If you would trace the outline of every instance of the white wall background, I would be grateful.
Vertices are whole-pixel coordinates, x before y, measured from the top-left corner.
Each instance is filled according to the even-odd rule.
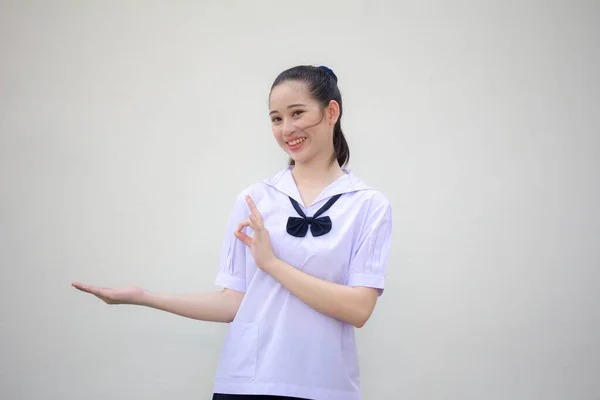
[[[327,64],[337,72],[345,103],[344,127],[351,147],[353,172],[388,196],[394,207],[396,232],[386,290],[369,325],[358,331],[365,399],[466,400],[592,400],[600,398],[600,88],[600,4],[595,1],[312,1],[225,1],[208,2],[2,1],[0,8],[0,399],[208,399],[226,325],[203,323],[148,309],[109,306],[70,287],[72,281],[111,286],[136,284],[152,290],[183,293],[213,290],[223,229],[236,195],[244,186],[277,172],[287,161],[271,136],[266,104],[270,83],[281,70],[297,64]]]

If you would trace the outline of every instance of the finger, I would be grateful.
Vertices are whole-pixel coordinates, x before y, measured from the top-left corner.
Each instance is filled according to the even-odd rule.
[[[237,230],[240,231],[244,228],[247,227],[251,227],[255,232],[259,226],[256,221],[254,217],[251,215],[249,215],[248,219],[244,221],[241,222]]]
[[[248,194],[246,198],[249,208],[253,216],[255,216],[256,220],[262,225],[262,217],[258,209],[252,199]]]
[[[102,298],[106,298],[110,297],[110,295],[111,289],[98,287],[91,287],[86,291],[98,297]]]
[[[249,220],[242,221],[238,227],[237,231],[240,231],[246,227],[249,227],[255,231],[259,230],[260,228],[256,221],[252,215],[250,215],[248,219]]]
[[[71,285],[80,291],[91,294],[97,297],[107,303],[111,303],[112,300],[110,294],[111,289],[108,288],[96,287],[89,285],[84,284],[77,282],[75,282]]]
[[[236,230],[237,232],[241,232],[244,228],[249,227],[251,227],[251,222],[249,220],[245,220],[241,222]]]
[[[92,286],[77,282],[73,282],[72,285],[75,288],[79,290],[84,292],[91,293],[90,291],[92,288]]]
[[[240,222],[237,229],[238,230],[244,229],[245,227],[249,226],[250,222],[249,220],[244,220]]]
[[[237,229],[236,230],[237,233],[243,233],[245,234],[242,230],[247,227],[253,228],[251,227],[252,223],[248,220],[244,220],[239,224]]]
[[[239,240],[249,247],[251,246],[252,242],[252,238],[242,231],[242,230],[245,226],[244,222],[248,222],[246,221],[245,221],[239,225],[238,229],[234,232],[234,236]]]
[[[252,246],[252,238],[246,234],[242,232],[237,232],[237,230],[234,234],[235,237],[242,242],[247,246],[250,247]]]
[[[261,229],[261,227],[259,223],[258,223],[256,219],[253,215],[249,215],[249,220],[248,218],[249,224],[249,226],[255,231],[257,231]]]

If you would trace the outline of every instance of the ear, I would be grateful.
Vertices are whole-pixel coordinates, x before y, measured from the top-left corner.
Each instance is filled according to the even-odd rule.
[[[339,105],[336,100],[331,100],[329,104],[326,109],[326,115],[328,119],[328,121],[331,125],[335,125],[339,118],[340,114],[340,109]]]

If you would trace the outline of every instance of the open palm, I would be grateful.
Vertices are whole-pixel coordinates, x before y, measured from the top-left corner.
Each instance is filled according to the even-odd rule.
[[[71,285],[81,291],[92,294],[99,298],[108,304],[136,304],[145,291],[141,288],[136,286],[128,286],[117,288],[96,287],[91,285],[76,282]]]

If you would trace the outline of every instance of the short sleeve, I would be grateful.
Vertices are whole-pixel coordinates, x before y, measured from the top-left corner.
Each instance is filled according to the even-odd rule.
[[[219,286],[241,292],[246,292],[246,245],[235,237],[234,233],[240,223],[248,217],[248,208],[244,198],[244,194],[240,194],[237,199],[228,221],[226,231],[221,250],[220,259],[220,265],[215,284]]]
[[[355,245],[350,263],[349,273],[348,286],[359,286],[370,287],[379,289],[379,295],[383,294],[385,277],[392,238],[392,212],[390,203],[382,196],[377,196],[377,200],[373,199],[364,222],[361,232]]]

